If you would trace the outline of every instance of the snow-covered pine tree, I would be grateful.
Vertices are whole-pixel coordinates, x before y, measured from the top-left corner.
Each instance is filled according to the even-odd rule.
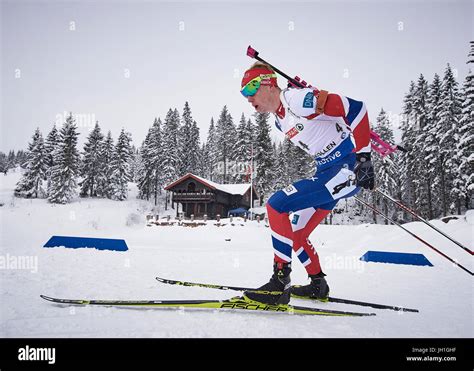
[[[100,149],[100,157],[103,164],[103,168],[102,172],[98,174],[97,185],[96,189],[98,197],[103,197],[107,198],[112,199],[114,194],[113,175],[114,169],[113,162],[116,157],[115,147],[111,132],[109,130],[107,134]]]
[[[14,150],[10,150],[8,154],[7,160],[9,169],[10,168],[14,168],[16,165],[18,161],[18,159],[17,161],[18,156],[15,156],[15,152]],[[22,168],[26,168],[26,163],[28,160],[27,156],[19,163]]]
[[[49,194],[50,185],[51,181],[51,172],[54,165],[55,166],[53,153],[57,146],[59,141],[59,133],[56,127],[56,124],[53,124],[53,128],[49,133],[46,139],[45,143],[46,157],[47,171],[46,175],[47,179],[47,193]]]
[[[183,109],[183,113],[181,117],[181,124],[178,130],[178,142],[179,150],[178,152],[180,160],[180,166],[178,170],[178,176],[182,176],[190,172],[190,163],[189,156],[190,154],[187,148],[187,145],[190,140],[191,133],[192,117],[190,108],[188,102],[186,101]]]
[[[113,188],[112,198],[121,201],[127,199],[128,195],[128,182],[131,181],[130,170],[130,162],[132,154],[131,147],[131,134],[122,129],[117,141],[115,148],[115,156],[112,162],[113,173],[111,181]]]
[[[393,195],[397,194],[398,188],[397,180],[398,176],[397,170],[395,167],[396,162],[394,158],[394,154],[389,154],[388,158],[375,155],[372,156],[375,172],[377,184],[377,187],[379,187],[389,194]],[[376,122],[373,126],[373,130],[389,143],[394,143],[394,136],[389,119],[385,110],[382,108],[377,117]],[[378,204],[382,203],[385,216],[390,216],[394,212],[393,205],[388,203],[386,199],[375,196],[376,203]],[[388,224],[387,220],[385,219],[385,224]]]
[[[161,135],[161,120],[156,118],[153,124],[148,131],[147,135],[140,149],[140,164],[137,176],[137,180],[139,192],[138,197],[140,198],[149,200],[152,195],[155,194],[155,205],[157,201],[157,194],[160,189],[160,180],[162,176],[161,167],[162,150]]]
[[[51,170],[51,181],[48,196],[48,200],[52,203],[57,203],[64,204],[70,202],[76,193],[77,178],[79,174],[79,163],[80,159],[77,147],[78,134],[76,125],[72,113],[69,114],[59,133],[59,139],[58,144],[53,154],[54,165]]]
[[[438,118],[439,116],[441,96],[441,80],[438,74],[435,74],[432,82],[429,86],[428,95],[428,121],[425,130],[425,144],[424,148],[425,154],[425,159],[427,166],[427,180],[430,184],[430,192],[428,196],[431,200],[431,207],[432,213],[428,218],[434,218],[439,216],[443,213],[442,190],[441,184],[444,176],[444,168],[442,164],[439,146]]]
[[[414,208],[415,192],[414,179],[416,168],[416,163],[417,157],[413,150],[413,144],[416,139],[416,124],[414,104],[415,94],[416,88],[415,83],[411,80],[409,91],[405,96],[404,101],[403,113],[404,117],[401,124],[402,138],[403,145],[409,150],[400,155],[400,165],[401,196],[401,201],[411,208]]]
[[[235,161],[246,161],[248,154],[248,142],[249,144],[248,135],[246,132],[246,128],[247,124],[246,119],[244,113],[242,113],[239,123],[236,128],[237,132],[237,137],[235,151]]]
[[[131,148],[132,156],[130,162],[130,174],[132,181],[133,182],[137,182],[137,176],[139,169],[141,160],[140,157],[139,149],[135,147],[136,146],[132,144]]]
[[[158,196],[161,192],[163,185],[164,180],[162,163],[163,155],[162,136],[161,127],[162,123],[160,118],[156,119],[156,118],[150,131],[149,146],[149,158],[147,162],[146,162],[151,169],[151,191],[154,196],[154,202],[156,206],[158,203]]]
[[[47,155],[47,160],[46,162],[48,167],[50,168],[54,166],[53,153],[59,141],[59,133],[56,127],[56,124],[53,124],[53,127],[49,133],[46,139],[45,144],[45,148]]]
[[[237,134],[237,131],[232,117],[228,111],[227,106],[224,106],[222,110],[216,125],[216,143],[218,171],[217,178],[217,182],[225,184],[234,182],[235,173],[229,174],[230,167],[231,163],[234,159],[235,146]]]
[[[27,154],[26,152],[22,150],[18,150],[14,159],[14,161],[13,163],[9,163],[9,168],[13,168],[17,166],[24,168],[23,164],[25,164],[27,160]]]
[[[273,172],[275,177],[272,191],[274,192],[286,187],[291,184],[291,180],[288,175],[288,171],[287,166],[288,166],[287,159],[285,151],[285,147],[289,141],[286,137],[283,142],[281,142],[277,145],[276,156],[276,160],[274,164],[274,168]]]
[[[443,191],[443,212],[445,216],[448,211],[453,213],[457,210],[459,214],[462,198],[462,190],[455,186],[454,181],[459,175],[458,171],[460,163],[459,155],[455,149],[459,140],[459,124],[461,116],[461,98],[458,89],[458,84],[454,76],[450,66],[448,63],[443,79],[441,90],[441,101],[440,110],[438,113],[438,131],[440,140],[439,142],[442,164],[444,168],[444,178],[442,183]]]
[[[165,118],[162,133],[162,147],[163,159],[162,157],[163,184],[166,185],[176,180],[178,176],[180,167],[180,163],[178,141],[179,119],[176,119],[176,114],[173,110],[169,109]],[[167,198],[165,205],[165,209],[167,210],[168,200]]]
[[[199,166],[201,156],[202,156],[201,152],[200,135],[200,130],[198,126],[196,121],[193,120],[193,123],[191,129],[191,135],[189,148],[190,154],[190,166],[191,164],[190,172],[197,174],[199,172],[200,164]]]
[[[164,184],[168,184],[176,180],[178,176],[179,166],[178,141],[178,123],[175,119],[173,111],[170,108],[164,120],[162,141],[163,151],[163,160],[162,160],[164,180]]]
[[[427,182],[427,175],[426,146],[426,138],[428,133],[427,128],[429,119],[428,104],[428,84],[422,73],[420,75],[415,90],[413,101],[414,117],[416,124],[414,129],[415,135],[412,147],[413,157],[416,159],[413,165],[413,184],[416,191],[414,193],[414,205],[419,214],[425,217],[431,214],[431,193],[429,192],[430,182]]]
[[[464,207],[467,209],[472,208],[471,202],[474,191],[474,41],[470,42],[471,48],[468,57],[468,62],[469,70],[463,85],[462,94],[463,98],[462,105],[462,113],[459,130],[459,141],[457,145],[457,150],[460,162],[458,171],[459,176],[455,181],[455,187],[461,190],[461,195],[464,199]]]
[[[136,180],[138,189],[138,198],[143,199],[149,200],[151,196],[152,192],[153,176],[153,169],[151,165],[151,154],[150,156],[151,144],[152,128],[150,128],[144,141],[141,146],[139,150],[139,164],[135,180]]]
[[[39,128],[37,128],[32,138],[32,142],[29,144],[27,161],[26,166],[26,170],[15,188],[15,195],[30,198],[44,197],[47,194],[43,188],[43,182],[46,178],[47,164],[46,165],[47,158],[43,138]]]
[[[183,109],[183,113],[181,119],[182,123],[179,132],[179,141],[180,168],[179,175],[181,176],[190,173],[196,173],[197,167],[198,167],[200,147],[199,138],[199,130],[194,120],[193,121],[191,110],[187,101],[186,101]]]
[[[250,182],[249,176],[246,171],[241,170],[248,170],[250,171],[252,151],[254,151],[253,144],[254,139],[253,138],[254,133],[252,125],[250,120],[247,121],[244,114],[242,113],[241,119],[237,128],[237,138],[235,146],[234,159],[237,165],[237,169],[239,170],[238,175],[235,179],[236,182],[241,183],[246,182]]]
[[[2,172],[6,174],[8,170],[8,164],[7,155],[0,151],[0,172]]]
[[[196,174],[199,176],[209,179],[210,168],[209,165],[209,154],[206,143],[202,143],[200,148],[198,165]]]
[[[206,143],[206,154],[208,158],[208,162],[205,168],[205,175],[204,177],[212,181],[216,181],[218,174],[217,161],[218,163],[217,140],[217,136],[213,118],[211,118],[210,126],[209,126],[207,138]]]
[[[257,141],[257,127],[249,117],[247,120],[247,132],[249,133],[250,137],[250,146],[251,148],[250,155],[252,170],[252,176],[254,179],[255,175],[255,160],[256,150],[258,146]],[[248,174],[249,176],[245,178],[247,179],[248,178],[250,180],[250,174]]]
[[[175,108],[172,115],[173,119],[176,123],[177,132],[176,137],[177,142],[176,147],[178,161],[177,164],[177,174],[178,176],[182,176],[181,172],[183,168],[182,159],[180,155],[180,149],[181,151],[180,144],[180,143],[181,121],[179,111]]]
[[[4,157],[4,162],[6,166],[7,170],[13,168],[19,165],[22,169],[26,168],[22,165],[27,162],[27,155],[26,156],[24,151],[23,156],[20,161],[19,155],[14,156],[14,162],[12,163],[10,159],[10,153],[12,152],[11,150],[7,152],[9,153],[3,153]],[[26,149],[26,155],[28,152]],[[20,153],[20,151],[17,152]]]
[[[255,180],[257,193],[260,195],[260,206],[262,206],[265,198],[272,189],[275,176],[274,171],[274,163],[275,161],[272,143],[270,136],[270,127],[268,123],[269,115],[268,113],[255,113],[255,120],[257,128],[257,144],[255,154],[256,178]]]
[[[272,141],[272,156],[273,160],[271,173],[273,174],[273,178],[271,186],[269,193],[270,194],[277,190],[276,187],[277,180],[277,176],[278,170],[277,172],[278,166],[277,161],[279,153],[279,145],[277,145],[276,141]]]
[[[257,141],[257,128],[250,118],[247,121],[247,131],[250,133],[251,137],[251,143],[252,143],[254,148],[256,147]]]
[[[98,121],[96,121],[95,127],[90,133],[84,146],[84,150],[81,169],[82,180],[80,183],[80,196],[83,197],[89,196],[94,197],[98,196],[97,191],[97,186],[99,174],[103,173],[104,164],[101,155],[101,148],[103,144],[104,136],[101,131]]]

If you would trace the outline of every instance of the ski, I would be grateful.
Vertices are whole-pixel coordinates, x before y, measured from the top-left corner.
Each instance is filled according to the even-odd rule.
[[[321,300],[303,297],[292,295],[292,297],[308,300],[323,302],[330,302],[353,305],[369,307],[377,309],[382,309],[399,311],[408,312],[420,312],[416,309],[407,308],[396,306],[372,303],[363,301],[359,301],[348,299],[329,297],[326,299]],[[159,282],[167,284],[184,286],[193,287],[202,287],[206,288],[223,290],[242,291],[250,291],[258,293],[272,294],[272,292],[264,291],[246,287],[232,286],[210,284],[193,282],[172,280],[159,277],[155,277]]]
[[[268,305],[245,300],[241,297],[237,297],[226,300],[180,300],[176,301],[172,300],[95,300],[73,299],[63,299],[40,295],[42,299],[58,304],[69,305],[92,305],[101,306],[124,307],[159,308],[168,308],[177,309],[186,308],[224,310],[242,310],[262,312],[278,312],[299,315],[341,316],[374,316],[376,313],[369,313],[329,310],[307,307],[287,305]]]

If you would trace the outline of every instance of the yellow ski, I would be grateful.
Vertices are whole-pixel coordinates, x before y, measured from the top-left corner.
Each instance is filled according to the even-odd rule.
[[[314,308],[288,305],[269,305],[247,300],[241,297],[237,297],[226,300],[181,300],[177,301],[173,300],[95,300],[73,299],[65,299],[49,297],[44,295],[40,295],[43,299],[57,304],[70,305],[91,305],[102,306],[125,307],[162,308],[173,308],[177,309],[184,308],[209,309],[218,310],[236,310],[266,312],[276,312],[299,315],[345,316],[372,316],[376,314],[372,313],[350,312]]]

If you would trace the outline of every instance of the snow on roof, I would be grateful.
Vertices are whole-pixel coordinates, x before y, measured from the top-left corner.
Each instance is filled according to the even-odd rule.
[[[204,183],[208,184],[213,187],[224,192],[235,195],[244,195],[250,187],[251,185],[250,183],[234,184],[222,184],[216,183],[195,175],[193,174],[188,174],[186,175],[191,175],[196,178],[200,180]]]

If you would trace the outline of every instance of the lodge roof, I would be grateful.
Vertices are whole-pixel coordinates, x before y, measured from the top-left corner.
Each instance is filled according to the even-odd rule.
[[[205,185],[213,190],[218,190],[229,194],[236,195],[244,195],[248,191],[251,186],[251,183],[231,184],[219,184],[198,176],[191,173],[187,173],[187,174],[178,179],[165,187],[164,190],[169,190],[180,183],[190,178],[191,178],[200,183]],[[257,193],[254,188],[253,190],[256,195]]]

